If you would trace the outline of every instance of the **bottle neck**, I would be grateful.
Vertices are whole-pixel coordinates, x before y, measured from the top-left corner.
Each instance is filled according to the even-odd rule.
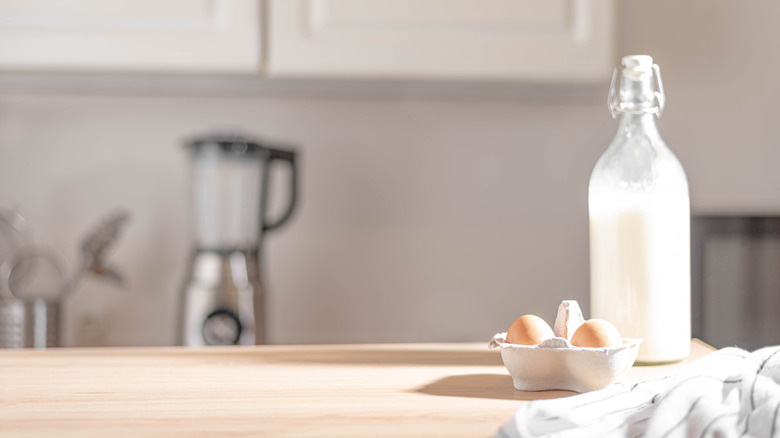
[[[627,137],[625,138],[642,136],[652,138],[650,139],[660,138],[660,133],[657,126],[655,115],[650,113],[637,114],[627,113],[621,113],[619,126],[618,129],[618,136]]]

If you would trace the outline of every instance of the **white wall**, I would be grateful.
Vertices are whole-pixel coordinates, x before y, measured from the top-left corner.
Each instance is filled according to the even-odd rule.
[[[617,128],[605,109],[607,82],[597,87],[530,90],[526,86],[464,85],[381,85],[263,85],[241,96],[233,85],[197,92],[169,92],[170,78],[121,78],[106,86],[106,78],[44,78],[42,84],[75,82],[77,86],[36,87],[37,82],[6,75],[0,94],[0,205],[18,209],[27,217],[38,239],[59,248],[75,261],[80,237],[102,214],[117,206],[129,208],[134,218],[112,258],[131,281],[122,292],[97,282],[86,283],[69,304],[71,329],[87,316],[102,316],[94,334],[75,333],[74,342],[89,344],[166,344],[174,342],[177,295],[191,243],[186,156],[180,145],[185,137],[226,126],[298,144],[302,155],[302,207],[289,225],[267,239],[266,257],[270,294],[270,338],[273,343],[487,340],[523,313],[537,313],[552,322],[559,300],[574,297],[587,308],[588,274],[587,227],[587,183],[592,167]],[[664,73],[668,102],[660,130],[688,171],[695,212],[779,212],[780,162],[777,77],[780,6],[772,2],[626,2],[620,15],[624,36],[618,52],[654,54]],[[206,79],[202,84],[224,83],[222,79]]]

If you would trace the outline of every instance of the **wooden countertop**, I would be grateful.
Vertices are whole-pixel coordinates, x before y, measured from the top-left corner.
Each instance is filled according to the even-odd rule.
[[[345,437],[388,436],[490,436],[524,401],[573,395],[566,391],[523,392],[515,390],[497,350],[487,350],[487,342],[454,344],[397,344],[186,348],[131,348],[20,350],[0,351],[0,433],[3,437],[74,436],[80,437],[263,436],[322,436]],[[627,380],[641,380],[670,373],[682,364],[632,368]],[[714,349],[697,340],[693,340],[691,360]]]

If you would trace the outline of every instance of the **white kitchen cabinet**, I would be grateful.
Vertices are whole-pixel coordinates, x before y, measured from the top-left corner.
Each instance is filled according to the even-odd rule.
[[[159,72],[175,71],[198,72],[259,72],[261,67],[261,0],[0,0],[0,70],[45,71],[130,71]]]
[[[521,80],[548,82],[574,82],[603,81],[611,72],[614,62],[614,7],[611,0],[269,0],[268,17],[268,72],[271,76],[290,77],[423,78]]]
[[[25,0],[0,0],[0,71],[26,71],[238,73],[266,74],[273,77],[503,80],[545,82],[575,82],[604,81],[614,64],[613,0]]]

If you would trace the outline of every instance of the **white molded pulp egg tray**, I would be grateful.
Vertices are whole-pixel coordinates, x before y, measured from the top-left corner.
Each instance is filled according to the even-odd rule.
[[[552,390],[569,390],[579,392],[584,392],[602,389],[623,378],[635,361],[641,339],[623,338],[623,344],[615,347],[590,348],[573,346],[570,342],[571,336],[584,321],[578,302],[566,300],[562,302],[558,310],[554,328],[555,337],[548,339],[537,345],[523,345],[506,343],[506,333],[497,333],[489,343],[489,348],[500,348],[502,359],[513,380],[514,387],[519,390],[529,391]]]

